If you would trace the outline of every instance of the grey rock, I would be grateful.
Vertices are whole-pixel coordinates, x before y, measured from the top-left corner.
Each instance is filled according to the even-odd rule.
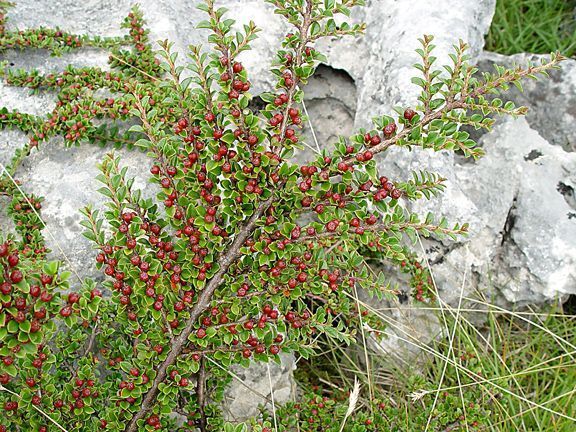
[[[385,357],[384,363],[401,365],[412,369],[414,360],[421,359],[422,347],[427,346],[434,338],[443,333],[443,328],[437,316],[429,311],[418,307],[412,299],[405,302],[392,301],[383,303],[377,306],[382,312],[383,318],[387,325],[382,338],[376,339],[371,332],[368,342],[374,351],[382,353]],[[367,300],[372,304],[375,300]]]
[[[486,187],[480,188],[478,183],[468,190],[479,208],[483,201],[492,201],[491,195],[505,193],[510,205],[505,225],[501,225],[502,238],[495,259],[494,285],[499,287],[508,301],[518,303],[534,303],[553,300],[564,294],[576,294],[576,224],[573,198],[576,185],[576,156],[550,144],[528,125],[525,119],[506,121],[483,140],[488,156],[478,164],[478,179],[494,179],[494,188]],[[495,214],[502,216],[502,212],[490,212],[489,207],[482,211],[488,220]],[[476,267],[480,275],[485,275],[491,263],[484,267]],[[485,276],[481,280],[486,284],[490,281]]]
[[[267,364],[253,363],[248,369],[237,366],[233,367],[231,373],[234,385],[227,387],[222,405],[225,418],[232,421],[242,421],[258,414],[258,406],[262,405],[270,409],[273,400],[275,404],[295,399],[295,383],[292,376],[292,371],[297,367],[293,355],[280,354],[281,364],[271,362]]]
[[[409,4],[392,0],[372,0],[365,12],[365,18],[368,28],[365,39],[359,44],[365,44],[368,54],[366,59],[358,58],[353,67],[362,70],[356,124],[360,127],[366,127],[373,116],[390,113],[393,106],[413,104],[419,88],[410,82],[416,71],[412,65],[420,60],[414,50],[420,46],[418,39],[425,34],[435,35],[434,43],[437,47],[434,54],[438,59],[436,65],[444,64],[449,60],[448,55],[454,45],[461,39],[471,45],[470,53],[473,59],[479,55],[484,45],[484,34],[488,31],[495,8],[495,0],[465,1],[452,1],[448,0],[436,1],[429,0],[414,2]],[[356,47],[356,51],[362,51],[362,47]]]
[[[529,108],[526,118],[531,127],[536,130],[550,143],[561,147],[567,151],[576,152],[576,60],[570,59],[562,62],[561,69],[550,71],[550,79],[529,80],[523,83],[523,93],[514,87],[507,93],[507,98],[513,101],[519,106],[523,105]],[[521,54],[506,56],[488,52],[483,52],[479,59],[478,66],[481,71],[492,72],[494,64],[510,67],[525,65],[529,62],[538,64],[542,58],[547,57],[541,55]]]
[[[311,125],[315,131],[316,138],[319,144],[325,147],[336,142],[339,135],[348,136],[353,133],[354,119],[357,110],[356,97],[357,88],[351,77],[344,71],[321,64],[310,81],[305,94],[305,102]],[[305,126],[306,130],[310,129],[308,122]]]
[[[528,125],[525,118],[514,120],[509,118],[481,139],[487,155],[476,163],[461,165],[445,154],[427,156],[447,163],[438,170],[448,177],[447,192],[442,198],[419,206],[421,213],[429,210],[445,215],[453,222],[471,222],[470,237],[455,243],[426,242],[423,253],[429,257],[437,286],[444,300],[453,305],[457,303],[463,282],[465,297],[479,289],[496,302],[509,302],[518,305],[551,301],[576,292],[576,226],[573,195],[575,179],[576,156],[550,144]],[[398,154],[394,160],[395,166],[407,169],[414,160],[422,161],[423,156],[403,158]]]
[[[305,91],[304,112],[309,117],[309,121],[305,122],[303,130],[304,137],[303,141],[307,144],[304,149],[295,155],[294,162],[303,163],[313,160],[318,151],[325,148],[333,149],[340,135],[347,137],[354,133],[354,124],[356,113],[357,89],[354,81],[346,71],[321,64],[314,75],[309,81]]]
[[[60,0],[58,1],[18,1],[8,12],[9,29],[16,29],[20,30],[42,26],[47,27],[57,27],[70,32],[81,34],[89,34],[103,36],[120,36],[124,32],[118,27],[122,20],[127,15],[132,4],[131,0],[88,0],[80,3],[69,0]]]
[[[96,191],[101,186],[95,179],[99,172],[97,165],[111,149],[87,145],[67,148],[58,140],[52,140],[37,152],[32,152],[30,156],[24,160],[18,171],[24,190],[44,197],[42,216],[47,225],[44,233],[54,258],[67,261],[69,266],[84,277],[101,279],[101,273],[94,266],[96,252],[90,242],[81,235],[85,229],[79,225],[83,217],[78,211],[89,204],[98,209],[103,209],[107,199]],[[137,177],[134,187],[154,191],[154,185],[147,184],[145,169],[149,164],[148,158],[140,151],[116,151],[122,158],[122,164],[129,167],[129,176]]]
[[[18,130],[13,129],[11,130],[5,130],[0,132],[0,164],[7,166],[11,161],[15,151],[18,149],[23,147],[28,141],[28,139],[25,134]],[[1,165],[0,167],[0,172],[2,172]]]

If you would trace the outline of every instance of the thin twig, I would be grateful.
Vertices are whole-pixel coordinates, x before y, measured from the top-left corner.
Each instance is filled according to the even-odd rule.
[[[43,416],[45,417],[51,422],[59,429],[64,432],[70,432],[62,426],[52,418],[45,412],[39,408],[35,405],[32,404],[32,408],[33,408],[37,411]],[[4,391],[16,397],[21,400],[22,399],[20,395],[8,389],[1,384],[0,385],[0,391]]]
[[[205,360],[204,355],[200,360],[200,367],[198,373],[196,391],[198,402],[198,407],[200,414],[200,422],[199,427],[202,432],[206,432],[207,424],[206,420],[205,407],[206,402],[205,397],[205,383],[206,379]]]
[[[70,269],[78,279],[81,284],[84,283],[82,279],[76,271],[70,260],[57,240],[51,231],[43,220],[40,215],[35,208],[35,207],[30,201],[27,196],[12,176],[4,165],[0,161],[0,171],[4,172],[15,186],[40,222],[48,234],[52,239],[54,243],[59,250],[64,259],[67,263]]]
[[[89,339],[88,343],[84,352],[83,357],[87,356],[91,351],[94,345],[96,336],[97,336],[98,330],[98,324],[96,324],[93,328],[92,332]]]
[[[272,383],[270,364],[270,362],[267,362],[268,382],[269,380],[270,395],[272,408],[274,423],[274,427],[276,432],[278,432],[278,428],[276,414],[276,410],[274,398],[274,391]]]
[[[313,126],[304,100],[302,100],[302,106],[304,113],[308,119],[308,123],[316,148],[318,154],[321,154],[321,150],[315,131]],[[296,86],[297,89],[300,90],[299,86]]]

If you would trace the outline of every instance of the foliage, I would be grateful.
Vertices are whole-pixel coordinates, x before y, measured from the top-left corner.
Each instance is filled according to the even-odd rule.
[[[298,401],[275,407],[277,412],[264,411],[261,417],[253,422],[253,430],[274,431],[313,430],[340,432],[388,430],[399,431],[431,430],[436,431],[476,431],[545,430],[553,425],[555,430],[568,432],[573,429],[576,413],[573,402],[576,378],[574,351],[576,317],[552,307],[542,311],[513,311],[488,306],[486,310],[478,310],[487,321],[482,328],[470,321],[471,314],[462,312],[458,319],[456,310],[445,311],[447,327],[455,329],[452,344],[448,337],[442,337],[426,348],[429,354],[420,354],[421,358],[407,365],[382,356],[380,352],[369,350],[371,367],[380,372],[380,377],[372,377],[373,403],[361,396],[354,405],[354,409],[344,424],[345,414],[350,406],[351,392],[340,389],[351,388],[355,379],[366,374],[366,365],[362,364],[363,354],[355,355],[353,350],[327,344],[323,351],[327,353],[300,364],[298,375],[303,395]]]
[[[407,431],[416,430],[467,430],[471,431],[546,430],[552,426],[561,432],[574,429],[575,414],[573,401],[576,366],[573,355],[575,316],[551,307],[543,311],[512,311],[475,301],[487,308],[476,309],[473,315],[482,314],[483,325],[472,322],[470,313],[436,309],[439,320],[444,319],[453,337],[440,337],[431,346],[425,345],[418,361],[403,364],[382,356],[380,352],[369,351],[371,367],[379,372],[379,376],[372,379],[372,386],[378,405],[371,405],[367,399],[360,398],[352,415],[348,417],[344,431],[371,430],[369,426],[375,425],[375,430]],[[349,404],[349,396],[340,389],[352,387],[352,380],[364,375],[366,366],[357,362],[354,353],[347,349],[345,354],[317,356],[299,368],[299,376],[304,395],[302,403],[290,403],[275,410],[279,430],[295,430],[289,427],[299,421],[300,430],[307,430],[309,423],[321,431],[340,431],[341,423],[333,420],[343,418]],[[266,411],[257,423],[266,428],[273,424],[273,414]],[[324,348],[324,352],[340,351],[341,347]]]
[[[352,340],[359,320],[377,332],[383,325],[354,300],[358,288],[378,297],[395,295],[385,275],[374,273],[365,258],[378,255],[408,275],[418,301],[430,301],[430,277],[409,246],[419,236],[456,237],[467,233],[467,224],[449,225],[444,218],[410,212],[408,201],[432,197],[442,191],[444,178],[421,169],[404,179],[390,179],[379,172],[374,156],[395,145],[412,150],[456,151],[477,159],[483,152],[460,125],[490,128],[493,114],[520,115],[526,110],[487,95],[497,95],[523,78],[543,74],[563,59],[558,53],[542,64],[507,70],[499,68],[479,79],[469,64],[464,42],[455,46],[451,65],[436,70],[431,36],[423,37],[416,84],[423,89],[416,108],[397,107],[395,115],[375,118],[373,130],[360,130],[301,167],[288,160],[301,146],[303,87],[324,57],[312,45],[319,38],[360,34],[365,27],[341,22],[361,0],[299,0],[292,2],[267,0],[295,29],[284,38],[271,72],[278,78],[274,91],[261,96],[268,105],[257,114],[252,112],[249,75],[237,56],[248,49],[258,30],[252,22],[237,32],[233,22],[209,0],[200,6],[208,18],[197,25],[210,30],[211,51],[192,45],[187,63],[181,66],[169,42],[160,42],[159,58],[151,49],[141,12],[135,7],[123,24],[130,32],[125,38],[109,39],[70,36],[59,30],[2,31],[0,48],[45,48],[56,54],[85,45],[111,49],[110,70],[70,67],[58,74],[6,69],[7,84],[57,92],[58,104],[45,118],[3,109],[0,118],[2,127],[15,127],[29,134],[29,143],[17,152],[1,178],[2,194],[13,200],[9,210],[22,238],[0,238],[1,293],[0,373],[5,430],[191,430],[222,430],[217,408],[227,381],[222,370],[236,364],[247,366],[252,361],[279,361],[280,351],[310,355],[320,334],[345,344]],[[97,248],[96,264],[107,278],[102,285],[84,279],[68,293],[70,273],[60,271],[60,264],[45,262],[46,249],[41,234],[40,199],[26,194],[14,176],[19,163],[34,149],[58,135],[69,145],[88,143],[141,148],[148,156],[156,198],[145,198],[114,153],[109,153],[99,165],[100,192],[108,199],[105,208],[83,208],[85,234]]]
[[[539,53],[544,54],[557,50],[572,58],[576,52],[576,1],[572,0],[498,0],[492,25],[486,41],[488,50],[505,54],[513,54],[521,52]]]

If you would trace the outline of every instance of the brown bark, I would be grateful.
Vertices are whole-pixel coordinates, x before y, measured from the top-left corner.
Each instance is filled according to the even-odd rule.
[[[166,380],[168,368],[175,363],[188,341],[188,338],[194,329],[196,323],[201,314],[209,307],[211,299],[215,291],[222,283],[225,275],[229,268],[240,256],[240,250],[244,243],[252,233],[256,227],[256,223],[275,199],[274,194],[266,200],[260,203],[250,218],[241,227],[240,231],[225,253],[218,259],[219,270],[207,284],[201,292],[198,300],[191,311],[190,318],[181,333],[174,338],[170,352],[168,356],[160,366],[150,388],[147,392],[142,402],[141,408],[133,417],[125,429],[125,432],[137,432],[137,421],[143,418],[152,408],[156,400],[159,384]]]

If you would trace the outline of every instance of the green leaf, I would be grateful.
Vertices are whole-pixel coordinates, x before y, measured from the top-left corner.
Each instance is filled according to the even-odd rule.
[[[20,330],[26,333],[29,333],[30,331],[31,325],[30,321],[27,320],[22,322],[19,325]]]
[[[51,276],[55,276],[56,275],[58,271],[59,263],[55,261],[54,261],[44,264],[43,268],[45,273]]]
[[[131,126],[128,130],[128,132],[132,132],[145,133],[145,132],[142,126],[138,124]]]
[[[419,77],[413,77],[411,80],[411,82],[423,88],[425,88],[427,85],[425,80]]]

